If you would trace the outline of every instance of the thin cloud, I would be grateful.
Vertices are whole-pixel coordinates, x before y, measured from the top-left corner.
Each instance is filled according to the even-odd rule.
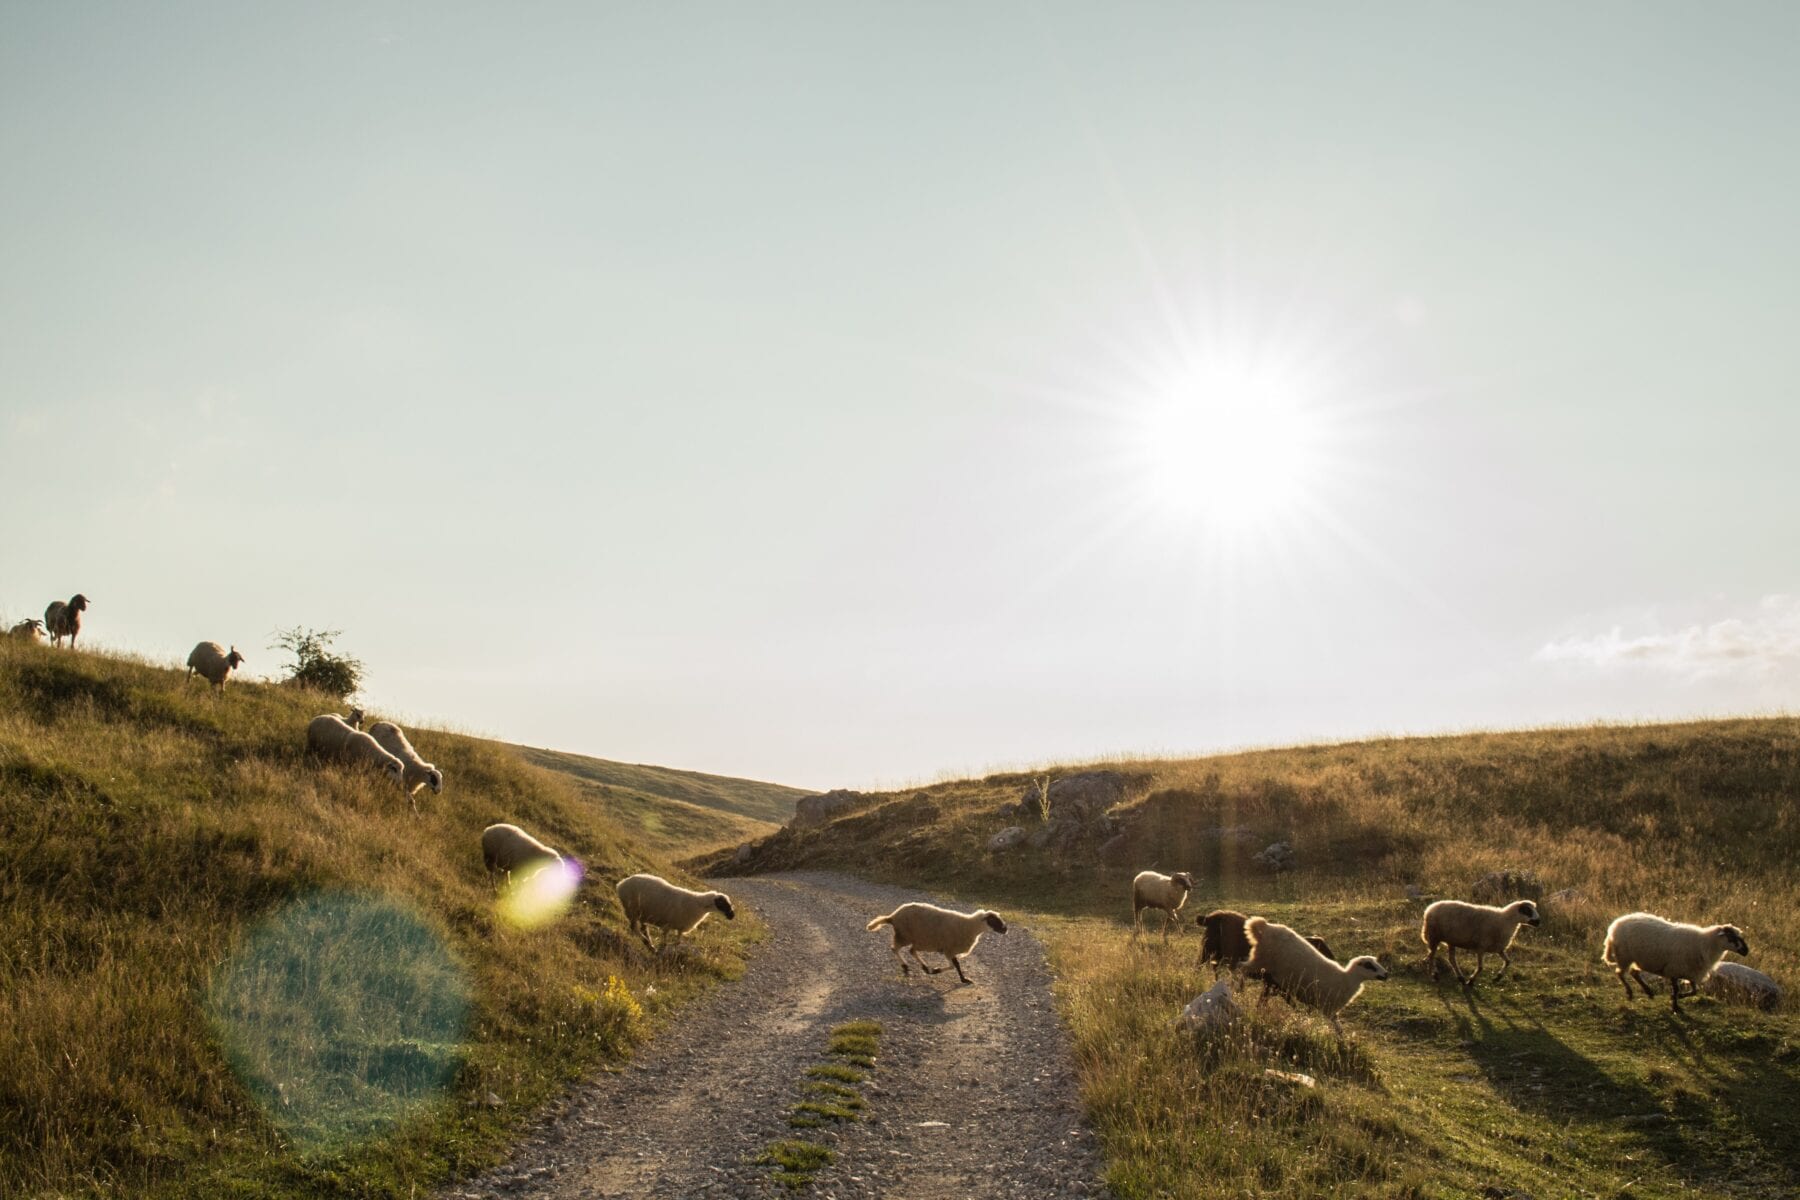
[[[1800,663],[1800,597],[1774,594],[1762,600],[1754,613],[1668,631],[1628,635],[1620,625],[1603,634],[1573,637],[1544,644],[1533,656],[1535,661],[1604,670],[1642,668],[1698,678],[1732,675],[1764,675]]]

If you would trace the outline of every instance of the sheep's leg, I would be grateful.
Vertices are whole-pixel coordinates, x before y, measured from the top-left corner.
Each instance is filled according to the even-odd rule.
[[[1645,997],[1649,998],[1655,995],[1653,988],[1648,984],[1640,970],[1635,965],[1630,968],[1631,977],[1635,979],[1642,990]],[[1626,988],[1629,992],[1629,984]]]
[[[1440,974],[1440,965],[1438,955],[1438,943],[1428,943],[1428,960],[1427,965],[1430,979],[1436,981]]]
[[[1448,945],[1448,954],[1449,964],[1459,983],[1467,984],[1460,970],[1457,958],[1456,949],[1455,945]]]
[[[1671,1009],[1674,1014],[1680,1015],[1679,1001],[1682,995],[1682,980],[1674,977],[1671,981]]]
[[[890,945],[890,952],[899,964],[904,978],[910,975],[910,968],[905,961],[900,952],[900,947],[896,941]]]
[[[1485,958],[1484,952],[1478,951],[1478,962],[1476,970],[1463,982],[1463,987],[1471,987],[1474,983],[1477,976],[1481,973],[1484,966]]]
[[[1258,999],[1257,1008],[1260,1009],[1265,1006],[1271,994],[1271,981],[1265,977],[1262,982],[1263,984],[1261,992]]]
[[[958,956],[947,954],[943,955],[955,969],[959,977],[964,984],[968,984],[972,983],[963,971]]]
[[[1141,933],[1141,908],[1134,903],[1133,912],[1133,922],[1134,928],[1132,936],[1133,941],[1137,939]]]
[[[1327,1018],[1338,1040],[1343,1041],[1345,1036],[1338,1019],[1335,1015]]]
[[[940,973],[947,968],[929,966],[920,958],[916,947],[909,945],[907,948],[913,959],[924,973],[931,975]]]
[[[1496,981],[1503,977],[1510,966],[1510,956],[1508,950],[1503,949],[1499,952],[1503,960],[1503,965],[1496,977]]]
[[[1162,929],[1162,942],[1166,946],[1169,935],[1169,927],[1173,920],[1172,915],[1163,909],[1158,911],[1164,911],[1164,915]]]

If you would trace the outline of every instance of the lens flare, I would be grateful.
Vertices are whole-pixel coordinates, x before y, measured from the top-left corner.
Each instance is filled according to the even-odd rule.
[[[562,859],[522,875],[516,875],[497,901],[497,912],[502,919],[515,927],[528,930],[542,927],[561,917],[569,910],[584,873],[583,865],[572,859]]]
[[[462,1063],[470,989],[468,973],[439,933],[403,904],[387,897],[328,891],[290,903],[256,924],[214,974],[206,1000],[206,1013],[233,1070],[270,1119],[302,1152],[335,1152],[380,1135],[448,1089]]]

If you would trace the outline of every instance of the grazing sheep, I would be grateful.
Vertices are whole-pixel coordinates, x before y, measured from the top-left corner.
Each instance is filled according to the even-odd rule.
[[[1519,900],[1502,907],[1443,899],[1428,906],[1423,915],[1421,939],[1427,947],[1430,976],[1435,980],[1439,976],[1438,946],[1448,945],[1450,967],[1463,987],[1470,987],[1482,970],[1486,953],[1498,953],[1504,961],[1496,979],[1502,977],[1510,965],[1509,948],[1522,925],[1537,927],[1542,922],[1539,910],[1532,900]],[[1457,948],[1476,951],[1478,958],[1476,970],[1464,980],[1456,959]]]
[[[344,720],[353,729],[361,730],[365,715],[363,711],[360,707],[353,707],[348,715]]]
[[[1706,985],[1708,991],[1723,998],[1753,1005],[1766,1010],[1773,1010],[1779,1007],[1783,993],[1781,985],[1768,975],[1741,963],[1721,962],[1715,968]]]
[[[960,959],[971,951],[987,929],[1004,934],[1007,926],[997,913],[987,910],[964,914],[922,902],[912,902],[901,905],[893,912],[870,921],[865,929],[873,931],[886,924],[892,928],[891,950],[905,976],[911,973],[900,952],[903,947],[909,949],[914,960],[927,975],[939,973],[947,968],[927,966],[919,957],[920,951],[940,954],[947,959],[965,985],[971,982],[963,971]]]
[[[336,713],[316,716],[309,724],[307,732],[308,748],[324,757],[376,767],[397,784],[404,787],[404,765],[401,760],[384,749],[367,733],[353,729]]]
[[[1248,918],[1244,929],[1252,950],[1245,971],[1265,983],[1257,1006],[1264,1005],[1272,991],[1278,991],[1290,1000],[1316,1008],[1325,1016],[1340,1039],[1344,1036],[1336,1015],[1355,999],[1366,981],[1388,979],[1388,972],[1374,956],[1360,956],[1341,966],[1330,960],[1292,929],[1257,916]]]
[[[210,682],[214,688],[222,690],[232,671],[246,661],[245,657],[232,646],[228,654],[217,642],[202,642],[197,644],[187,659],[188,674],[184,683],[197,673]]]
[[[1178,922],[1178,911],[1184,905],[1193,886],[1191,877],[1186,871],[1165,875],[1146,869],[1135,876],[1132,887],[1134,938],[1141,932],[1141,911],[1147,907],[1163,912],[1162,935],[1166,944],[1170,925]]]
[[[401,760],[404,766],[403,785],[410,796],[422,787],[429,786],[433,794],[441,793],[444,781],[442,773],[433,765],[422,759],[399,727],[392,722],[380,721],[371,725],[367,732],[388,752]],[[361,719],[360,710],[353,710],[353,715]]]
[[[562,855],[511,823],[496,823],[485,828],[480,838],[485,867],[491,875],[503,873],[510,883],[512,873],[532,864],[543,866],[563,862]]]
[[[1215,910],[1198,918],[1196,922],[1203,930],[1200,962],[1212,962],[1215,979],[1222,969],[1236,969],[1248,959],[1251,949],[1245,930],[1246,916],[1234,910]],[[1307,936],[1303,939],[1327,958],[1336,961],[1335,953],[1323,938]]]
[[[11,627],[8,633],[11,638],[35,642],[41,642],[45,636],[43,622],[37,619],[33,618],[22,621]]]
[[[66,636],[69,640],[69,645],[72,650],[81,626],[81,613],[87,609],[89,602],[85,596],[78,593],[67,602],[53,601],[45,610],[44,625],[51,637],[53,646],[60,646],[62,638]]]
[[[616,889],[631,931],[639,936],[653,952],[660,953],[667,950],[671,940],[692,932],[714,911],[721,912],[729,921],[736,918],[729,896],[717,891],[697,892],[674,885],[655,875],[639,873],[621,880]],[[653,945],[647,929],[652,926],[664,929],[663,945],[659,948]]]
[[[1688,984],[1687,996],[1695,995],[1728,951],[1747,956],[1750,947],[1740,931],[1733,925],[1700,926],[1674,922],[1652,914],[1639,912],[1619,917],[1609,927],[1601,960],[1613,966],[1629,998],[1633,998],[1627,971],[1649,997],[1654,994],[1642,976],[1643,970],[1670,979],[1672,986],[1671,1007],[1678,1014],[1683,982]]]

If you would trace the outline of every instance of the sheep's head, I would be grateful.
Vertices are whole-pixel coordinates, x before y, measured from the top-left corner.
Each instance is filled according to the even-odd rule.
[[[722,893],[714,893],[712,898],[714,906],[729,920],[735,920],[735,913],[729,897]]]
[[[988,926],[994,931],[1003,934],[1007,932],[1007,926],[999,915],[991,911],[984,910],[980,915]]]
[[[1728,949],[1746,957],[1750,952],[1747,941],[1739,930],[1733,925],[1715,926],[1712,932],[1719,938]]]
[[[1323,938],[1308,935],[1304,940],[1326,958],[1336,961],[1335,954],[1330,946]]]
[[[226,660],[227,666],[233,670],[248,660],[233,645]]]
[[[391,780],[403,786],[403,777],[404,769],[402,764],[397,759],[382,763],[383,773]]]
[[[1507,907],[1508,911],[1521,923],[1536,927],[1541,924],[1541,915],[1535,904],[1529,900],[1520,900]]]
[[[1347,974],[1368,981],[1379,981],[1388,979],[1390,973],[1374,956],[1360,956],[1350,961],[1345,968]]]
[[[441,794],[443,787],[443,776],[441,771],[433,767],[428,770],[427,781],[433,794]]]
[[[88,599],[83,594],[75,594],[67,606],[74,611],[85,611],[89,605]]]
[[[1193,887],[1193,883],[1190,875],[1186,872],[1176,872],[1171,877],[1171,882],[1178,886],[1184,891],[1191,891]]]

